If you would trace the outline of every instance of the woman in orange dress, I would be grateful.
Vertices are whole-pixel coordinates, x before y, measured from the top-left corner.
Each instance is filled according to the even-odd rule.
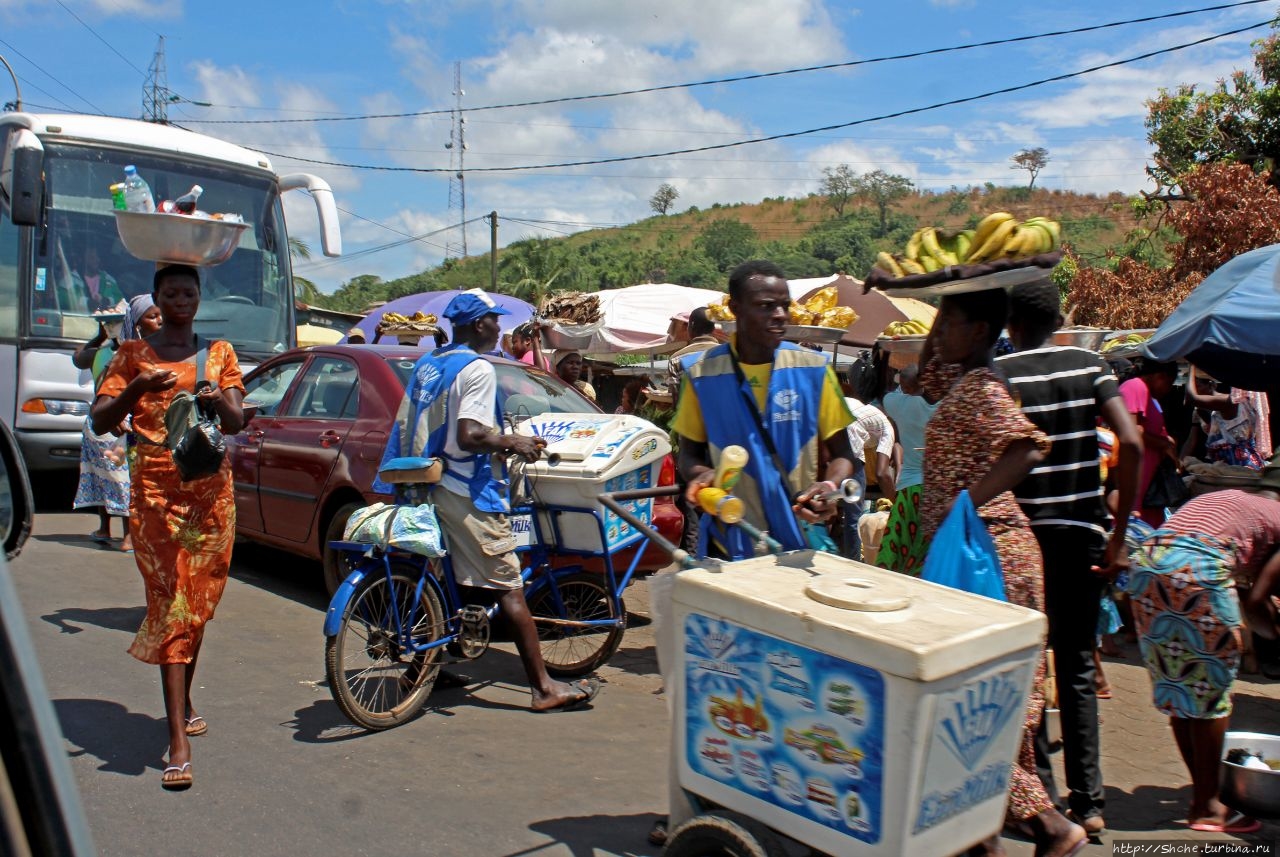
[[[152,295],[164,318],[161,329],[145,339],[124,342],[103,377],[91,414],[95,431],[105,431],[132,417],[130,530],[137,564],[145,583],[147,615],[128,652],[140,660],[160,666],[169,734],[169,753],[161,784],[166,789],[184,789],[192,784],[190,736],[205,734],[209,726],[191,705],[190,690],[207,620],[211,620],[227,579],[235,531],[235,512],[229,461],[211,476],[182,481],[166,445],[165,412],[177,391],[195,392],[197,376],[195,357],[201,348],[208,349],[204,377],[214,386],[198,394],[217,411],[224,433],[237,433],[243,424],[241,372],[233,349],[228,342],[197,340],[192,328],[200,300],[199,271],[186,265],[169,265],[155,272]]]

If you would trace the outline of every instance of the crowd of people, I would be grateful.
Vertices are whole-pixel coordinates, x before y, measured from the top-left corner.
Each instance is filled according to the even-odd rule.
[[[1050,343],[1061,321],[1057,288],[1047,281],[944,297],[918,363],[898,371],[893,389],[861,400],[847,395],[825,353],[783,341],[790,298],[784,273],[773,263],[752,260],[732,271],[728,291],[739,332],[722,342],[703,313],[689,315],[688,344],[673,356],[667,383],[676,395],[673,425],[692,545],[708,556],[735,559],[755,550],[742,531],[696,513],[696,492],[711,484],[720,454],[728,445],[746,446],[750,458],[735,489],[749,521],[788,548],[832,550],[906,574],[919,574],[933,536],[962,492],[966,491],[996,545],[1007,600],[1046,613],[1062,726],[1066,794],[1053,782],[1043,715],[1048,669],[1041,653],[1010,783],[1006,825],[1036,840],[1038,855],[1071,855],[1105,828],[1098,709],[1098,644],[1118,591],[1127,596],[1127,617],[1152,680],[1154,706],[1170,717],[1173,741],[1193,780],[1187,823],[1195,830],[1247,834],[1259,825],[1219,799],[1218,774],[1234,681],[1251,636],[1275,640],[1280,571],[1280,462],[1272,458],[1265,396],[1219,386],[1193,368],[1184,396],[1197,429],[1180,446],[1169,417],[1179,375],[1176,365],[1109,362],[1091,351]],[[75,354],[76,365],[94,373],[96,396],[84,432],[79,506],[102,509],[97,538],[109,540],[111,517],[128,518],[126,540],[144,580],[148,613],[128,652],[158,667],[170,733],[163,787],[185,788],[193,782],[191,739],[210,729],[190,696],[205,625],[214,615],[229,569],[235,514],[228,463],[210,477],[183,481],[166,442],[166,412],[180,391],[197,395],[231,434],[244,426],[240,369],[229,343],[199,340],[192,328],[200,300],[199,272],[174,264],[156,271],[152,295],[133,298],[123,329],[113,338],[104,329]],[[444,312],[453,324],[453,341],[423,355],[441,372],[415,374],[385,454],[435,454],[449,461],[447,478],[433,495],[461,584],[494,590],[513,629],[536,711],[568,710],[592,701],[598,682],[559,683],[548,677],[521,589],[504,487],[489,465],[495,452],[536,459],[541,439],[501,433],[494,421],[496,389],[493,366],[477,357],[500,348],[502,308],[475,289],[457,296]],[[1258,470],[1257,490],[1208,492],[1173,510],[1156,489],[1192,455]],[[536,328],[520,326],[505,344],[512,358],[543,366],[594,399],[577,351],[542,353]],[[892,504],[874,544],[861,544],[867,480]],[[657,621],[658,655],[663,674],[671,668],[674,630]],[[442,425],[425,425],[432,403],[448,392],[448,417]],[[856,503],[838,503],[836,489],[850,479],[859,486]],[[996,341],[1007,330],[1014,351],[996,359]],[[976,846],[973,853],[1001,854],[998,837]]]

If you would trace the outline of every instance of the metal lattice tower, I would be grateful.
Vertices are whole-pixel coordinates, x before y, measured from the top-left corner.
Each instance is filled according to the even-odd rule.
[[[449,220],[459,223],[458,234],[451,237],[446,243],[446,258],[467,257],[465,178],[464,170],[465,138],[465,117],[462,111],[462,100],[465,93],[461,86],[461,62],[454,62],[454,85],[455,107],[453,111],[450,139],[444,146],[450,151],[450,167],[448,197]]]
[[[167,125],[167,108],[170,95],[167,82],[167,74],[164,50],[164,36],[159,36],[158,43],[147,73],[143,88],[143,120]]]

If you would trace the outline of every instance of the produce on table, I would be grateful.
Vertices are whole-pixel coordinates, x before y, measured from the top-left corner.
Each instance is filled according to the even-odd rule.
[[[905,321],[895,321],[890,323],[881,334],[882,337],[918,336],[927,334],[931,328],[922,321],[915,319]]]
[[[883,251],[878,254],[875,267],[895,277],[900,277],[931,273],[949,266],[987,262],[999,259],[1015,259],[1035,256],[1055,250],[1060,245],[1061,227],[1057,222],[1044,217],[1034,217],[1020,223],[1009,212],[997,212],[984,217],[973,230],[950,231],[931,226],[923,227],[912,235],[901,254],[893,254]]]
[[[788,324],[800,326],[816,326],[832,328],[847,328],[858,320],[858,315],[851,307],[837,306],[838,292],[834,286],[829,286],[818,291],[802,304],[793,300],[788,307]],[[729,297],[726,293],[718,302],[710,304],[706,307],[708,319],[715,322],[731,322],[736,320],[728,305]]]

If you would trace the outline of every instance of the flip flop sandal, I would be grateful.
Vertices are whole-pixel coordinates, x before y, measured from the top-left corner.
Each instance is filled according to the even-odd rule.
[[[1189,829],[1200,832],[1221,833],[1237,835],[1250,834],[1258,831],[1262,826],[1259,820],[1250,818],[1242,812],[1237,811],[1224,822],[1220,823],[1210,822],[1202,822],[1190,823]]]
[[[190,737],[202,736],[208,732],[208,724],[202,716],[197,715],[194,717],[186,719],[185,734]]]
[[[570,699],[555,707],[536,710],[536,713],[556,713],[577,710],[591,703],[599,692],[600,686],[599,679],[592,676],[570,685],[582,694]]]
[[[190,761],[179,766],[171,764],[163,769],[161,786],[167,790],[176,791],[188,789],[193,785],[193,778]],[[171,773],[179,773],[178,777],[168,779],[164,778]]]

